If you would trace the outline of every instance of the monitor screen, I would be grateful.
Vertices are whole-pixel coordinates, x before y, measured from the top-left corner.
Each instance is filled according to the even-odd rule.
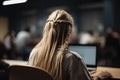
[[[96,66],[96,60],[97,62],[96,58],[97,54],[96,56],[97,51],[97,47],[96,46],[86,45],[69,45],[69,50],[72,51],[76,52],[82,57],[84,61],[87,66]]]

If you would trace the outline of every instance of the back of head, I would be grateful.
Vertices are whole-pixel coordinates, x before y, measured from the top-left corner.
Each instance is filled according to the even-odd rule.
[[[54,22],[58,20],[59,21],[63,22],[67,22],[71,24],[73,24],[73,20],[70,14],[69,15],[66,11],[62,10],[56,10],[53,12],[52,13],[48,18],[47,21],[53,21]]]
[[[69,15],[66,11],[62,10],[57,10],[53,12],[48,18],[46,22],[46,25],[45,26],[42,40],[41,40],[32,52],[33,55],[30,57],[34,56],[33,66],[36,66],[41,68],[47,71],[54,79],[55,80],[61,80],[62,78],[62,61],[64,53],[64,52],[66,49],[69,43],[70,38],[72,30],[73,24],[73,20],[70,14]],[[59,47],[59,52],[58,50]]]
[[[53,41],[48,43],[49,45],[49,43],[54,44],[51,42],[58,42],[58,44],[56,45],[62,46],[65,42],[67,40],[64,40],[70,36],[69,34],[70,34],[72,29],[73,23],[72,17],[66,12],[63,10],[57,10],[53,12],[48,18],[44,29],[44,33],[43,38],[46,38],[47,40],[50,39]],[[49,38],[50,37],[52,38]]]

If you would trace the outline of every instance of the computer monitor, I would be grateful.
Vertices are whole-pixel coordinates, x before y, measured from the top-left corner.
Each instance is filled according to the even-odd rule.
[[[84,61],[88,68],[89,67],[97,67],[97,46],[95,45],[84,45],[76,44],[78,45],[75,44],[71,44],[73,45],[69,45],[69,50],[72,51],[76,52],[82,57]]]

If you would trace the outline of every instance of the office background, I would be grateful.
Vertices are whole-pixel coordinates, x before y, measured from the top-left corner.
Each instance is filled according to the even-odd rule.
[[[7,32],[10,31],[14,31],[16,38],[16,36],[20,31],[26,29],[24,28],[29,27],[31,31],[32,37],[33,39],[37,39],[36,43],[40,40],[42,36],[42,32],[47,18],[50,13],[54,10],[59,9],[63,9],[67,11],[73,16],[75,24],[75,31],[77,32],[77,36],[76,40],[78,44],[79,44],[83,43],[79,40],[78,39],[81,33],[84,32],[92,32],[92,35],[97,36],[95,43],[100,46],[100,50],[101,54],[100,55],[100,59],[104,60],[104,58],[106,62],[106,56],[109,55],[110,55],[110,57],[108,56],[108,60],[107,64],[103,62],[100,62],[99,65],[110,66],[115,66],[111,64],[113,63],[108,63],[112,61],[113,57],[112,58],[111,56],[114,56],[115,59],[117,56],[117,60],[115,60],[115,62],[118,60],[119,56],[119,50],[114,47],[116,49],[111,51],[107,48],[106,50],[105,44],[106,45],[105,41],[107,40],[106,38],[106,34],[109,29],[112,29],[114,33],[118,35],[118,39],[119,39],[120,35],[119,36],[120,30],[120,9],[119,11],[120,5],[120,0],[28,0],[26,3],[3,6],[2,4],[4,0],[0,0],[0,41],[1,43],[4,42],[4,38]],[[118,48],[120,45],[120,40],[117,40],[118,42]],[[120,66],[119,63],[115,63],[117,64],[115,67],[119,67]],[[30,45],[30,49],[31,49],[36,45],[32,45],[32,48]],[[113,53],[108,54],[110,52],[111,52],[113,51]],[[102,53],[107,53],[105,55]],[[114,41],[111,43],[114,44]],[[104,51],[107,50],[109,51]]]

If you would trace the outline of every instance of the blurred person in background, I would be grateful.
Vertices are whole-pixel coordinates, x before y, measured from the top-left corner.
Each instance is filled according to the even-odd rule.
[[[70,51],[67,49],[71,39],[72,29],[74,27],[74,23],[72,18],[70,14],[63,10],[55,10],[48,18],[46,24],[44,28],[44,31],[43,36],[41,40],[33,49],[31,53],[29,58],[28,65],[34,66],[44,70],[50,74],[54,79],[55,80],[92,80],[92,78],[89,73],[82,59],[78,53],[71,51]],[[110,73],[106,72],[102,73],[101,73],[96,77],[94,77],[94,80],[98,80],[107,78],[111,77]]]
[[[3,43],[4,41],[4,45],[6,50],[7,58],[10,59],[15,59],[16,51],[15,38],[15,32],[14,31],[10,31],[5,35],[4,39]]]
[[[115,31],[111,28],[110,27],[107,31],[105,38],[105,46],[103,50],[103,57],[105,60],[105,65],[108,66],[120,67],[119,57],[120,55],[120,36],[119,38],[120,34],[119,33]]]
[[[82,44],[90,44],[94,43],[94,41],[93,32],[91,31],[86,31],[88,32],[84,32],[80,33],[79,37],[80,37],[79,39],[79,43]]]
[[[8,80],[7,69],[8,71],[9,64],[8,64],[1,60],[3,59],[6,52],[6,50],[4,45],[1,41],[0,43],[0,80]]]
[[[27,59],[29,56],[30,50],[29,46],[31,41],[31,32],[29,27],[26,27],[26,28],[18,33],[16,37],[16,45],[18,54],[22,57],[23,60],[27,60]]]
[[[0,60],[3,59],[6,52],[5,46],[4,46],[3,42],[0,41]]]

